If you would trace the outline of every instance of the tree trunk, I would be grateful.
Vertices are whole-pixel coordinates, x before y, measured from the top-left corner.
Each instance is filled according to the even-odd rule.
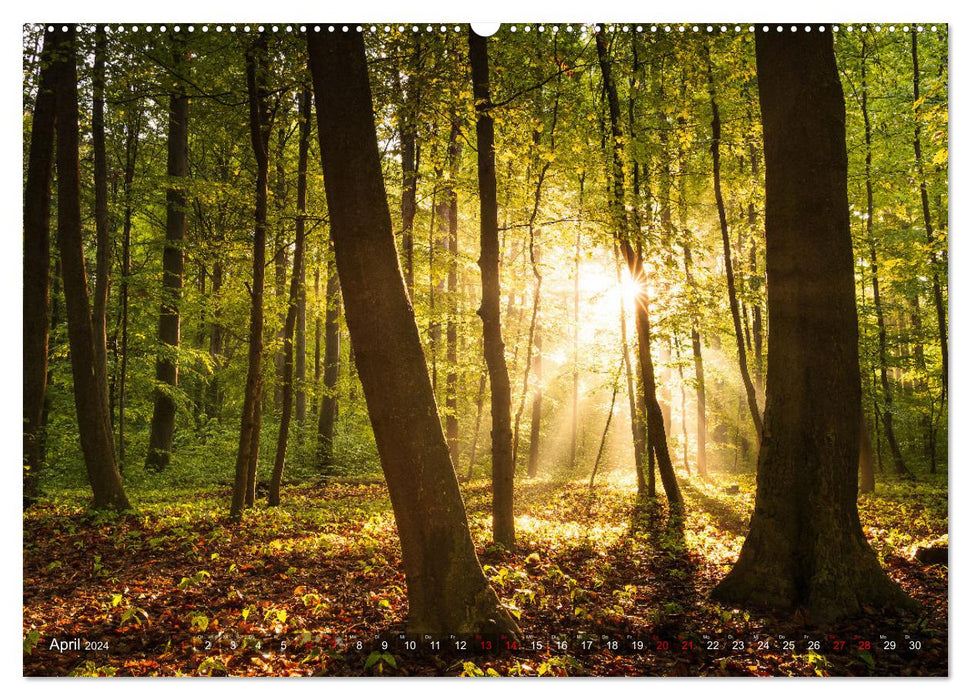
[[[629,337],[625,296],[623,292],[621,264],[618,246],[615,241],[613,245],[617,283],[621,290],[619,306],[620,319],[621,342],[626,380],[636,472],[639,495],[644,495],[647,485],[644,475],[643,462],[647,449],[647,437],[644,417],[646,413],[643,394],[639,390],[639,381],[636,369],[632,364],[628,338]]]
[[[597,32],[596,39],[599,63],[608,100],[612,142],[611,195],[611,211],[615,233],[622,255],[637,289],[634,314],[638,343],[638,355],[645,402],[649,468],[651,464],[650,455],[654,456],[669,505],[674,510],[682,509],[683,501],[669,454],[662,410],[658,400],[654,365],[651,353],[651,329],[646,280],[641,252],[633,248],[628,227],[624,181],[623,150],[624,136],[620,121],[620,108],[616,87],[613,81],[604,32]],[[649,495],[654,495],[649,481]],[[649,475],[653,481],[653,467]]]
[[[454,184],[460,165],[462,147],[459,140],[461,124],[457,115],[453,115],[449,141],[449,176],[444,196],[448,204],[448,268],[446,286],[448,313],[446,323],[446,361],[447,365],[446,386],[446,407],[445,432],[453,465],[458,469],[459,459],[458,381],[458,252],[458,214],[457,197]]]
[[[874,453],[866,418],[861,408],[860,443],[859,475],[860,493],[871,493],[875,491]]]
[[[298,423],[302,425],[306,419],[306,266],[304,262],[299,269],[295,349],[296,355],[295,369],[296,385],[296,397],[295,412]],[[297,215],[295,224],[297,236],[302,238],[305,230],[306,220],[307,170],[311,123],[311,105],[312,97],[309,88],[305,88],[301,96],[300,134],[299,139],[297,193]]]
[[[883,410],[879,412],[881,417],[887,442],[893,459],[896,472],[901,475],[909,474],[897,441],[893,421],[893,395],[888,373],[887,335],[879,281],[879,271],[876,244],[873,232],[874,207],[871,168],[872,161],[871,138],[871,128],[868,107],[868,93],[866,65],[866,42],[864,38],[861,62],[861,106],[864,123],[865,155],[865,179],[867,203],[866,233],[869,250],[874,309],[877,321],[881,386],[883,391]]]
[[[117,406],[118,410],[117,425],[118,436],[117,451],[119,470],[123,470],[126,462],[125,428],[126,424],[128,347],[129,333],[129,279],[131,275],[131,237],[133,218],[132,190],[138,147],[141,119],[140,102],[127,109],[126,117],[124,185],[123,185],[125,204],[122,237],[122,270],[120,286],[121,316],[121,340]]]
[[[31,504],[39,494],[38,478],[44,461],[44,411],[47,383],[50,322],[50,194],[54,148],[55,112],[55,89],[61,62],[68,59],[59,54],[65,49],[61,31],[45,32],[43,48],[40,55],[41,71],[37,95],[32,116],[31,137],[24,190],[23,335],[23,406],[24,410],[23,439],[23,485],[25,506]]]
[[[298,202],[298,214],[296,224],[295,241],[288,306],[283,331],[283,352],[284,360],[281,391],[281,415],[274,464],[268,496],[268,505],[277,506],[280,502],[280,492],[285,465],[294,394],[293,378],[294,372],[294,347],[293,338],[297,319],[301,282],[303,275],[304,237],[304,220],[302,212],[305,202]],[[305,90],[300,94],[301,122],[300,128],[299,165],[300,170],[305,173],[307,162],[310,112],[309,108],[310,98],[309,91]]]
[[[919,68],[916,25],[911,25],[911,48],[913,72],[913,90],[915,126],[913,143],[920,190],[922,212],[927,244],[930,252],[930,262],[932,283],[942,358],[942,384],[946,395],[948,384],[948,337],[946,311],[939,271],[940,263],[937,252],[937,243],[931,219],[927,184],[922,153],[920,113],[920,75]]]
[[[440,422],[417,327],[398,260],[382,175],[362,34],[361,33],[308,34],[309,53],[317,105],[318,133],[327,201],[348,329],[395,515],[401,545],[409,603],[408,628],[413,633],[454,634],[504,632],[516,636],[519,628],[501,605],[479,566],[457,480]]]
[[[340,303],[340,289],[338,274],[333,255],[328,255],[327,276],[325,295],[325,313],[323,374],[324,378],[321,394],[318,427],[318,465],[322,470],[332,466],[334,457],[333,446],[338,398],[338,381],[340,373],[340,330],[339,325]]]
[[[277,221],[274,251],[274,296],[277,306],[281,307],[280,314],[279,345],[275,353],[274,362],[276,371],[273,387],[273,404],[274,410],[281,408],[283,392],[283,379],[285,360],[285,345],[284,329],[290,303],[285,304],[281,303],[287,293],[286,277],[288,261],[288,234],[283,217],[286,193],[285,178],[285,149],[287,134],[285,109],[280,117],[277,132],[275,160],[275,176],[273,198]]]
[[[158,328],[159,353],[156,360],[156,387],[154,393],[154,405],[146,468],[159,471],[168,466],[171,456],[176,414],[175,391],[178,384],[178,356],[180,339],[180,310],[183,282],[184,254],[183,245],[187,222],[186,199],[184,180],[188,177],[188,111],[189,105],[184,83],[176,78],[169,97],[167,175],[173,181],[166,193],[166,234],[162,265],[162,299]],[[173,73],[178,76],[187,69],[187,52],[183,40],[173,40]]]
[[[508,548],[514,547],[515,535],[513,508],[513,484],[514,470],[510,416],[511,398],[509,375],[505,357],[500,316],[499,244],[493,118],[490,112],[491,106],[487,39],[469,31],[469,55],[472,68],[473,95],[476,109],[476,140],[478,152],[478,175],[480,206],[480,265],[482,281],[482,302],[478,313],[483,323],[484,354],[488,368],[491,392],[492,432],[493,531],[494,541]]]
[[[94,497],[94,508],[112,508],[122,511],[130,508],[116,464],[112,436],[102,399],[105,390],[99,383],[99,376],[95,366],[94,338],[85,269],[81,224],[78,109],[75,25],[67,25],[68,31],[55,33],[53,50],[58,52],[55,107],[57,142],[56,154],[58,223],[57,229],[67,314],[75,402],[81,447]]]
[[[856,505],[861,397],[852,246],[849,217],[844,103],[830,31],[795,34],[756,34],[756,56],[765,148],[768,321],[772,330],[769,342],[765,426],[758,464],[756,502],[749,532],[734,569],[713,591],[714,598],[729,603],[786,610],[803,606],[817,624],[860,613],[864,605],[911,605],[909,599],[883,572],[862,531]]]
[[[241,517],[244,506],[252,504],[255,499],[256,468],[258,460],[262,406],[262,389],[263,331],[264,324],[263,301],[265,278],[265,256],[267,225],[268,176],[268,150],[271,127],[266,84],[267,62],[267,38],[264,33],[246,52],[246,64],[250,138],[256,161],[255,212],[253,254],[253,276],[250,298],[251,302],[248,347],[248,368],[243,400],[240,434],[235,470],[235,477],[230,517],[237,522]]]
[[[741,322],[739,306],[736,291],[728,225],[721,187],[720,160],[721,122],[717,101],[710,57],[706,44],[707,76],[708,88],[712,113],[712,136],[711,151],[712,155],[714,190],[722,238],[728,294],[736,341],[740,373],[745,390],[748,407],[754,424],[757,440],[762,438],[762,418],[758,404],[755,390],[748,368],[746,349]]]
[[[110,280],[111,250],[109,235],[108,186],[107,161],[104,118],[105,96],[105,59],[107,41],[104,26],[96,24],[92,106],[92,144],[94,167],[95,218],[96,236],[96,258],[95,283],[92,304],[92,322],[96,372],[98,376],[98,383],[103,389],[104,416],[109,420],[108,431],[112,431],[109,406],[107,360],[107,310]]]
[[[421,62],[421,40],[415,37],[413,52],[405,70],[407,81],[402,92],[402,107],[399,116],[399,136],[401,148],[402,176],[402,189],[400,209],[402,221],[402,246],[404,253],[404,276],[410,297],[414,297],[414,240],[413,227],[417,208],[416,204],[418,173],[420,161],[420,150],[417,134],[418,115],[420,104],[420,91],[418,87],[418,72]]]

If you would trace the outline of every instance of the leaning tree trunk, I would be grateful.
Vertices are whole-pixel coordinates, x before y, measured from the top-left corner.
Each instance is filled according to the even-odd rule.
[[[281,392],[281,415],[274,464],[268,496],[268,505],[275,506],[280,504],[280,492],[285,465],[294,396],[293,376],[294,372],[294,347],[293,338],[297,319],[301,281],[303,277],[304,233],[303,202],[298,202],[298,214],[296,225],[294,251],[288,307],[283,330],[283,351],[284,359]],[[309,91],[305,90],[300,95],[301,116],[300,121],[299,169],[305,173],[308,154],[309,123],[310,115],[310,98]]]
[[[469,30],[469,55],[472,68],[473,93],[476,110],[476,140],[478,152],[478,174],[480,205],[480,265],[482,280],[482,302],[478,313],[483,323],[484,354],[488,368],[491,392],[492,424],[493,537],[495,542],[510,548],[514,546],[515,536],[513,509],[513,488],[514,466],[512,458],[511,397],[509,374],[506,363],[500,316],[499,243],[494,138],[494,122],[490,112],[491,107],[487,39]]]
[[[860,613],[866,605],[912,605],[908,598],[883,572],[862,531],[856,504],[861,398],[853,255],[848,208],[844,102],[830,32],[794,35],[756,34],[756,57],[764,136],[766,183],[767,302],[770,328],[765,425],[758,462],[756,502],[749,532],[735,567],[712,593],[719,600],[735,604],[785,610],[803,607],[818,624]]]
[[[739,368],[746,396],[748,406],[755,428],[757,440],[762,438],[762,418],[758,404],[754,385],[749,372],[744,338],[736,289],[728,225],[721,186],[720,158],[721,122],[717,101],[710,57],[706,46],[707,74],[708,89],[712,114],[712,138],[711,147],[713,170],[713,184],[722,238],[729,302],[736,340]]]
[[[331,229],[349,333],[399,533],[409,601],[408,627],[412,632],[429,634],[491,632],[518,633],[517,625],[500,604],[478,562],[458,484],[438,414],[420,338],[397,255],[382,175],[362,34],[337,32],[333,34],[309,34],[308,41],[317,110],[318,134]]]
[[[156,387],[154,393],[154,404],[146,467],[155,470],[164,469],[170,463],[176,415],[175,390],[178,383],[178,368],[177,357],[180,341],[180,307],[183,283],[184,254],[183,245],[187,224],[186,196],[183,182],[188,174],[188,132],[187,125],[189,104],[184,82],[175,77],[169,99],[167,174],[172,181],[166,193],[166,235],[162,264],[162,300],[158,326],[159,353],[156,360]],[[173,75],[180,76],[186,69],[186,47],[180,39],[173,42]]]
[[[64,50],[63,32],[46,32],[40,57],[41,69],[40,80],[32,117],[31,136],[24,192],[23,331],[23,406],[24,410],[23,437],[23,486],[25,503],[31,503],[38,496],[38,476],[44,460],[43,451],[44,408],[47,383],[50,310],[50,193],[54,145],[55,113],[55,83],[60,62],[64,60],[57,49]]]
[[[248,368],[244,394],[238,452],[236,460],[234,485],[230,515],[233,520],[240,520],[244,505],[250,505],[255,499],[255,473],[258,460],[262,402],[263,329],[264,325],[263,300],[265,280],[265,255],[267,223],[268,177],[268,151],[271,126],[265,83],[267,67],[266,35],[262,35],[246,53],[247,85],[251,142],[256,161],[255,214],[252,287],[250,291],[251,302],[248,350]]]
[[[58,221],[57,229],[67,314],[75,402],[81,447],[94,497],[94,508],[130,509],[116,464],[111,431],[102,398],[105,389],[99,385],[91,313],[89,304],[82,237],[78,113],[78,80],[76,62],[76,33],[74,25],[67,25],[68,31],[58,33],[55,48],[64,59],[56,64],[55,113],[57,140],[56,156]]]

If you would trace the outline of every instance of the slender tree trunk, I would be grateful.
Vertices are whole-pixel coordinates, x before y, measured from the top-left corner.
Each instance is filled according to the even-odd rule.
[[[315,314],[314,329],[314,386],[319,388],[321,369],[321,351],[323,320],[321,315],[318,310]],[[314,272],[314,291],[315,305],[319,309],[320,291],[320,266],[321,260],[318,258]]]
[[[318,466],[323,470],[332,466],[334,458],[333,447],[338,400],[338,382],[340,374],[340,329],[339,325],[340,303],[340,287],[337,269],[333,255],[329,255],[327,266],[328,272],[325,293],[326,310],[325,315],[323,372],[324,378],[321,395],[317,439]]]
[[[647,437],[644,417],[646,413],[643,394],[639,390],[639,382],[636,369],[632,364],[628,338],[629,337],[625,296],[622,291],[619,302],[621,342],[631,420],[631,427],[638,487],[638,495],[644,495],[647,485],[644,475],[643,462],[644,456],[647,450]],[[615,241],[613,245],[617,283],[619,288],[623,290],[621,265],[619,249]]]
[[[102,398],[105,418],[109,420],[108,431],[112,432],[109,406],[107,360],[107,311],[110,282],[111,251],[108,203],[108,183],[104,117],[106,72],[105,61],[107,42],[104,26],[96,24],[92,108],[92,145],[94,165],[95,221],[96,235],[96,256],[95,283],[92,304],[92,325],[94,336],[95,369],[98,376],[98,383],[104,390]]]
[[[476,417],[470,450],[469,464],[466,479],[467,481],[472,479],[481,422],[482,411],[483,407],[486,381],[486,372],[481,372],[479,386],[477,393],[476,408]]]
[[[295,409],[297,422],[302,425],[306,419],[306,266],[304,262],[299,269],[295,348],[296,354],[295,370],[296,374],[296,400]],[[303,237],[306,223],[307,168],[309,151],[311,120],[311,107],[312,97],[309,88],[305,88],[301,96],[300,132],[298,152],[297,207],[297,215],[295,224],[297,237]]]
[[[273,385],[273,410],[280,409],[282,405],[283,389],[283,379],[285,360],[285,345],[284,329],[290,303],[282,303],[287,294],[287,268],[289,260],[288,233],[283,216],[286,192],[285,179],[285,149],[287,134],[285,121],[286,115],[285,109],[280,116],[277,131],[275,162],[275,174],[273,197],[277,223],[274,250],[274,298],[279,309],[279,344],[274,357],[275,371],[275,381]]]
[[[921,140],[920,103],[920,76],[916,25],[911,25],[911,48],[913,77],[914,120],[915,120],[913,144],[919,184],[923,219],[930,259],[932,283],[942,358],[942,385],[946,394],[948,383],[948,339],[946,311],[939,271],[940,265],[937,250],[937,242],[931,219],[927,182],[924,169]]]
[[[478,313],[483,323],[484,352],[490,378],[492,423],[493,534],[495,542],[509,548],[514,547],[515,533],[513,510],[513,484],[514,470],[510,416],[511,393],[508,369],[506,363],[500,316],[500,300],[499,249],[494,138],[494,124],[491,109],[487,39],[469,31],[469,52],[476,112],[476,138],[478,153],[478,173],[481,227],[479,264],[482,278],[482,303]]]
[[[209,322],[209,353],[214,370],[206,389],[205,409],[207,418],[211,420],[221,416],[222,397],[222,389],[218,373],[224,362],[224,340],[225,330],[217,307],[212,313]],[[213,298],[218,298],[223,284],[223,262],[217,258],[213,265],[211,292]]]
[[[125,438],[127,395],[127,378],[129,331],[129,282],[132,271],[131,264],[131,237],[133,217],[132,191],[137,154],[141,119],[140,103],[136,103],[127,110],[125,142],[124,196],[125,202],[122,239],[122,270],[120,286],[121,316],[121,341],[117,404],[118,408],[117,429],[118,433],[117,450],[119,470],[123,470],[126,462],[126,447]]]
[[[856,505],[861,403],[853,256],[848,203],[844,103],[830,31],[794,34],[756,33],[755,46],[765,146],[768,310],[771,333],[768,356],[766,426],[760,448],[755,511],[737,564],[712,593],[720,601],[787,611],[802,606],[817,624],[860,613],[864,606],[913,605],[883,572],[862,531]]]
[[[462,148],[459,140],[461,125],[458,115],[453,115],[449,141],[449,177],[444,195],[448,203],[448,267],[446,288],[448,312],[446,323],[446,360],[447,366],[445,403],[446,407],[445,432],[453,465],[458,469],[459,459],[458,382],[458,246],[458,202],[454,184],[459,168]]]
[[[187,207],[184,181],[188,175],[188,117],[189,105],[184,82],[175,77],[169,99],[167,174],[172,181],[166,193],[166,235],[162,264],[162,299],[158,328],[159,353],[156,360],[156,386],[154,394],[154,405],[146,467],[153,470],[162,470],[168,466],[171,456],[176,414],[175,391],[178,384],[178,356],[180,342],[181,304],[183,281],[184,255],[183,245],[187,220]],[[172,40],[173,74],[180,75],[188,68],[187,50],[182,40]]]
[[[75,402],[81,447],[94,497],[94,508],[111,508],[122,511],[130,508],[116,464],[112,436],[102,399],[105,390],[99,383],[94,346],[94,336],[85,270],[81,223],[78,108],[76,53],[76,30],[74,25],[67,25],[67,31],[57,33],[53,49],[57,53],[55,115],[57,138],[56,158],[57,178],[57,235],[60,253],[66,305]]]
[[[877,322],[881,386],[883,391],[883,409],[880,413],[888,445],[898,474],[908,474],[896,436],[893,421],[893,395],[888,374],[887,334],[879,280],[878,258],[873,230],[874,204],[871,169],[872,161],[871,138],[871,128],[868,107],[868,95],[866,53],[866,40],[864,39],[861,66],[861,106],[864,123],[865,157],[865,177],[867,204],[866,233],[870,257],[870,267],[874,306]]]
[[[859,487],[861,493],[871,493],[875,491],[875,481],[874,458],[873,446],[870,438],[870,434],[865,415],[861,408],[860,447],[859,470]]]
[[[310,60],[317,106],[318,133],[332,235],[344,301],[347,324],[384,473],[387,480],[401,545],[409,603],[408,629],[415,633],[443,634],[496,633],[518,634],[518,626],[503,608],[482,572],[469,530],[466,514],[432,391],[421,342],[397,256],[382,174],[362,37],[360,33],[308,34]]]
[[[638,354],[646,408],[646,420],[649,454],[653,454],[671,510],[682,510],[683,500],[669,453],[663,414],[658,398],[653,360],[651,354],[651,323],[642,254],[631,243],[627,221],[623,158],[624,137],[620,122],[620,110],[616,87],[613,81],[604,32],[597,32],[596,37],[598,57],[608,101],[612,142],[612,167],[610,173],[612,192],[611,210],[615,232],[625,262],[639,292],[635,301],[635,320],[638,342]],[[653,467],[649,475],[653,481]],[[649,495],[653,495],[649,481]]]
[[[572,384],[571,417],[570,466],[575,468],[577,461],[577,456],[579,425],[579,312],[580,300],[579,285],[582,224],[578,222],[574,255],[572,350]],[[579,179],[579,195],[578,220],[582,222],[584,214],[583,201],[585,174],[580,174]],[[638,473],[640,468],[638,463]]]
[[[267,227],[268,163],[269,136],[272,128],[266,85],[267,61],[267,36],[262,34],[246,52],[246,64],[250,138],[256,161],[255,208],[253,255],[253,269],[248,347],[248,368],[243,400],[240,434],[235,470],[235,478],[230,517],[237,522],[241,517],[244,506],[252,504],[255,500],[256,469],[258,461],[262,407],[262,387],[263,333],[264,323],[263,300],[265,280],[265,256]]]
[[[31,137],[24,190],[23,335],[23,405],[24,409],[23,440],[23,488],[25,506],[33,503],[39,492],[39,474],[44,462],[44,410],[47,384],[50,323],[50,198],[54,149],[55,113],[55,90],[61,63],[68,59],[60,54],[66,50],[61,31],[45,32],[43,48],[40,56],[41,70],[37,95],[32,116]]]
[[[736,290],[728,225],[721,187],[720,159],[721,123],[710,57],[706,46],[707,74],[708,86],[712,116],[712,139],[711,148],[713,167],[714,190],[722,237],[729,302],[734,327],[740,372],[746,395],[748,406],[755,428],[757,439],[762,439],[762,419],[754,387],[748,368],[747,357]]]
[[[304,224],[303,209],[306,202],[298,202],[298,214],[296,222],[295,243],[288,304],[283,333],[283,350],[284,360],[281,391],[281,415],[274,464],[268,496],[268,505],[277,506],[280,502],[280,492],[285,466],[294,395],[293,377],[294,371],[294,349],[293,338],[297,319],[301,282],[303,275],[304,239]],[[303,90],[300,96],[301,117],[299,155],[299,168],[305,175],[308,153],[309,124],[310,112],[309,107],[311,98],[308,90]]]
[[[406,69],[407,81],[402,91],[402,107],[399,116],[399,135],[401,150],[402,174],[402,189],[400,209],[402,221],[402,242],[405,280],[410,296],[414,297],[414,240],[413,227],[417,209],[416,201],[417,193],[418,171],[420,163],[420,147],[417,134],[421,95],[418,83],[418,73],[422,59],[422,51],[421,40],[416,37],[414,41],[414,47]]]
[[[592,488],[602,460],[613,415],[619,386],[620,372],[623,371],[625,365],[622,361],[612,383],[612,395],[607,417],[590,478],[589,485]]]

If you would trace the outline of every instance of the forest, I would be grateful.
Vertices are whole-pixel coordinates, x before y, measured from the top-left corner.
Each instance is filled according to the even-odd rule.
[[[23,30],[23,670],[25,676],[947,676],[948,670],[948,33],[946,25],[517,24],[483,37],[466,25],[190,24],[26,25]]]

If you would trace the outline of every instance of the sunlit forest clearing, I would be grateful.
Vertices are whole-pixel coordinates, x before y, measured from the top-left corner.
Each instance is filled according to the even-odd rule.
[[[828,26],[772,32],[746,26],[518,25],[485,39],[463,25],[224,25],[24,25],[24,674],[38,675],[946,675],[948,654],[948,48],[946,25]],[[513,644],[486,655],[430,645],[463,639]],[[77,638],[105,646],[60,652],[53,641]]]

